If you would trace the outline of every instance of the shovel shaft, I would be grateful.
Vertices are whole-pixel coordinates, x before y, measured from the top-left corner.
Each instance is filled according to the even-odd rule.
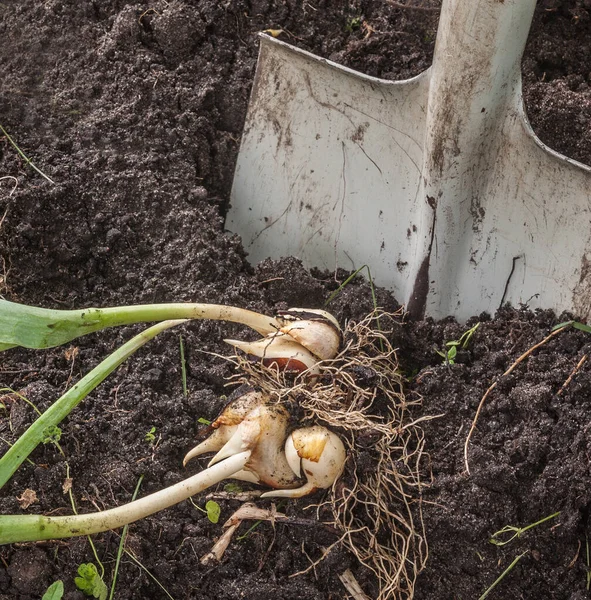
[[[419,195],[420,211],[415,262],[415,282],[408,300],[409,311],[418,317],[427,313],[441,316],[455,312],[455,291],[464,288],[460,279],[469,272],[465,263],[469,259],[473,236],[478,234],[487,209],[485,198],[487,183],[505,141],[500,133],[508,112],[517,110],[521,101],[520,88],[520,65],[535,7],[535,0],[490,0],[475,2],[448,0],[443,4],[431,74],[427,110],[427,121],[423,159],[423,188]]]

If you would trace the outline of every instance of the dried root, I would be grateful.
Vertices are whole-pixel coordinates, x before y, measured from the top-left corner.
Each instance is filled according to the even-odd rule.
[[[340,542],[353,553],[361,563],[375,574],[379,583],[378,600],[392,598],[409,600],[413,597],[416,578],[426,562],[428,552],[421,512],[421,479],[424,440],[420,422],[425,419],[413,419],[412,408],[421,403],[416,395],[410,400],[405,397],[395,349],[391,345],[382,327],[400,315],[375,311],[358,323],[349,323],[344,332],[344,346],[337,358],[320,362],[322,375],[308,380],[299,375],[295,378],[239,357],[233,357],[241,371],[234,381],[256,386],[279,402],[294,406],[303,413],[298,420],[324,424],[347,439],[350,452],[345,473],[335,485],[330,499],[321,506],[329,505],[333,516],[332,524],[341,534]]]

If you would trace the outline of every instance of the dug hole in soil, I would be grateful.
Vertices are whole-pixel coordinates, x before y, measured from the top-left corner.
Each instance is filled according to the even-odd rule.
[[[139,303],[192,301],[230,304],[269,313],[292,306],[320,307],[349,273],[308,273],[294,257],[249,265],[239,238],[224,230],[224,218],[256,60],[258,31],[283,28],[282,39],[365,73],[389,79],[405,79],[429,66],[437,27],[437,5],[422,2],[420,11],[380,1],[241,1],[163,2],[6,0],[0,6],[0,123],[54,185],[27,165],[4,136],[0,137],[0,291],[6,299],[54,309]],[[477,599],[518,555],[524,555],[488,598],[580,599],[589,597],[589,508],[591,504],[591,360],[579,364],[591,351],[591,335],[571,328],[555,336],[498,383],[485,404],[470,444],[470,477],[464,471],[463,447],[478,404],[486,390],[519,356],[546,337],[559,318],[549,312],[506,307],[493,317],[477,315],[466,326],[481,322],[470,345],[448,366],[435,351],[467,329],[451,320],[399,323],[390,336],[409,381],[407,394],[422,395],[424,404],[415,416],[439,415],[423,424],[426,446],[421,503],[430,557],[416,584],[415,599]],[[182,457],[195,444],[200,418],[213,419],[221,407],[233,366],[215,355],[227,353],[222,338],[244,336],[244,328],[213,322],[193,322],[181,328],[187,361],[188,396],[183,395],[178,330],[160,335],[119,368],[65,420],[61,442],[66,459],[50,444],[37,449],[0,493],[1,513],[70,514],[70,500],[62,490],[69,464],[78,511],[89,512],[126,503],[143,473],[142,495],[183,479]],[[127,547],[175,599],[333,599],[349,597],[337,576],[348,567],[369,597],[377,596],[376,578],[338,545],[306,575],[290,576],[309,567],[336,539],[320,527],[262,523],[247,535],[244,522],[219,565],[200,564],[239,502],[221,500],[222,519],[215,525],[188,501],[130,526]],[[540,2],[523,63],[526,108],[536,133],[549,147],[591,165],[591,8],[587,0]],[[65,348],[42,351],[9,350],[0,359],[0,384],[20,392],[42,411],[78,379],[141,328],[129,327],[86,336]],[[53,581],[62,579],[67,600],[83,598],[73,582],[79,564],[95,561],[86,537],[71,540],[0,546],[0,600],[38,600]],[[153,579],[125,554],[118,575],[115,597],[122,600],[168,597]],[[35,418],[34,409],[7,391],[0,406],[0,444],[14,441]],[[342,324],[372,311],[371,289],[358,277],[328,307]],[[117,531],[93,536],[110,585],[119,539]],[[502,547],[489,543],[492,534],[507,525],[525,526],[557,512],[561,513]],[[288,515],[314,518],[318,497],[285,503],[280,509]],[[378,304],[388,312],[399,306],[387,291],[377,290]],[[35,491],[36,501],[25,509],[20,499],[26,489]]]

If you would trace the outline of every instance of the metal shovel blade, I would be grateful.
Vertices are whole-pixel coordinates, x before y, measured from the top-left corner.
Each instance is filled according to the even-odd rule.
[[[259,61],[233,184],[227,228],[240,234],[253,263],[267,257],[298,256],[310,267],[355,269],[368,264],[375,282],[391,289],[415,317],[455,315],[460,321],[483,311],[494,313],[504,301],[571,311],[583,320],[591,318],[591,169],[550,150],[535,137],[525,116],[522,101],[520,64],[536,0],[478,1],[446,0],[443,5],[432,68],[413,79],[396,83],[368,77],[273,39],[262,37]]]

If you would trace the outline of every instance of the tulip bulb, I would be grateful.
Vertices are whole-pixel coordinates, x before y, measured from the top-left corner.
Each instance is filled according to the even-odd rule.
[[[346,459],[346,451],[342,441],[336,434],[321,426],[314,426],[296,430],[288,437],[285,446],[286,459],[291,468],[297,476],[301,476],[302,472],[308,481],[302,486],[295,489],[281,489],[264,493],[261,497],[288,497],[292,498],[301,497],[317,490],[330,488],[343,471]]]
[[[333,358],[337,355],[341,342],[341,333],[336,319],[326,311],[310,309],[289,309],[278,314],[276,320],[280,326],[276,332],[254,342],[246,342],[235,340],[224,341],[248,354],[260,358],[263,364],[267,366],[275,366],[284,371],[301,372],[309,370],[311,374],[318,374],[319,370],[315,366],[319,361]]]
[[[299,373],[310,369],[312,374],[317,374],[317,370],[315,366],[318,360],[315,356],[291,337],[283,333],[275,333],[254,342],[246,342],[228,339],[224,341],[249,355],[260,358],[264,365],[270,367],[274,365],[282,371],[294,372]]]
[[[283,447],[290,415],[281,404],[266,404],[258,406],[249,413],[238,427],[234,435],[214,457],[209,464],[209,467],[236,454],[246,451],[250,451],[250,456],[242,472],[238,473],[234,478],[242,479],[245,475],[249,476],[249,480],[276,488],[290,488],[298,485],[299,479],[289,465]]]
[[[281,325],[279,331],[288,335],[322,361],[333,358],[337,355],[341,342],[341,332],[338,323],[334,317],[326,311],[313,309],[297,309],[293,308],[286,311],[279,312],[276,318]]]

